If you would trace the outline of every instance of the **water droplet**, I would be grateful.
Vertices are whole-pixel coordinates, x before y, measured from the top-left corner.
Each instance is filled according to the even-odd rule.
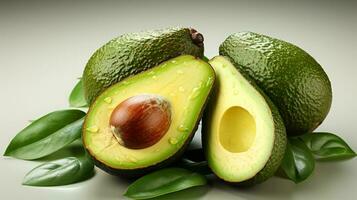
[[[191,100],[195,99],[196,98],[200,95],[200,87],[196,87],[192,89],[194,90],[193,91],[189,98]]]
[[[173,64],[177,62],[176,60],[172,60],[171,63],[173,63]]]
[[[184,87],[181,86],[177,89],[181,92],[185,92],[185,91]]]
[[[210,87],[212,84],[214,79],[212,78],[214,77],[209,77],[206,83],[206,87]]]
[[[182,70],[177,70],[177,74],[181,74],[180,75],[184,73]]]
[[[154,79],[157,79],[157,76],[155,75],[151,77]]]
[[[127,81],[122,81],[121,83],[124,85],[128,85],[130,83]]]
[[[236,71],[235,69],[231,71],[232,76],[233,75],[236,75],[237,73],[237,69]]]
[[[85,129],[90,132],[96,133],[100,130],[99,129],[95,124],[94,126],[92,126]]]
[[[112,98],[111,97],[107,97],[103,100],[107,103],[110,104],[112,102]]]
[[[188,129],[187,127],[186,127],[182,124],[180,126],[179,124],[178,131],[184,132],[189,130]]]
[[[170,137],[169,139],[169,143],[174,145],[178,143],[178,142],[177,138],[173,137]]]
[[[156,73],[154,71],[150,71],[148,74],[149,75],[154,75]]]
[[[158,148],[154,150],[155,153],[160,151],[160,149]]]

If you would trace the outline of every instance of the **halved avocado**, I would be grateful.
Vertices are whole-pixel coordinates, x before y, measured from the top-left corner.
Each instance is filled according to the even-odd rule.
[[[250,185],[263,182],[273,175],[278,168],[284,155],[286,144],[286,134],[284,125],[280,116],[276,108],[264,94],[255,86],[253,82],[250,82],[235,68],[227,58],[218,55],[209,62],[215,70],[216,74],[217,82],[203,118],[203,146],[209,166],[216,175],[227,182],[239,183]]]
[[[215,80],[215,73],[211,66],[207,63],[197,58],[187,55],[183,55],[167,61],[151,69],[125,79],[104,91],[92,104],[86,117],[83,129],[83,142],[85,147],[96,162],[97,166],[110,173],[116,175],[140,175],[161,167],[168,165],[178,159],[189,142],[192,138],[196,130],[207,99]],[[170,106],[170,110],[171,122],[166,132],[160,140],[148,147],[136,149],[130,148],[124,145],[116,138],[110,123],[110,119],[113,112],[118,105],[127,100],[138,95],[159,96],[166,100]]]

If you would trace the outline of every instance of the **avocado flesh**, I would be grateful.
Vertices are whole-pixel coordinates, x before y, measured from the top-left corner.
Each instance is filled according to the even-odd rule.
[[[284,125],[280,116],[276,108],[264,94],[253,83],[248,81],[232,64],[226,57],[218,56],[209,61],[216,73],[216,83],[203,117],[203,135],[202,135],[204,151],[210,167],[215,174],[222,179],[229,182],[251,185],[263,182],[273,175],[278,168],[284,155],[286,144],[286,134]]]
[[[288,135],[299,135],[312,131],[320,125],[327,115],[331,106],[332,98],[332,94],[331,85],[327,75],[319,64],[307,53],[298,47],[290,43],[255,33],[249,32],[240,32],[230,36],[220,45],[220,55],[226,56],[231,58],[237,68],[242,72],[250,76],[256,83],[270,98],[277,107],[284,121]]]
[[[183,55],[167,61],[153,68],[133,76],[127,78],[105,90],[96,100],[91,106],[87,115],[83,129],[83,141],[84,145],[99,167],[115,175],[127,174],[132,175],[145,173],[158,167],[162,167],[176,160],[193,136],[199,121],[207,98],[214,83],[215,75],[211,66],[207,63],[190,55]],[[158,142],[151,146],[143,149],[129,149],[119,144],[110,129],[109,120],[112,112],[117,105],[128,98],[139,94],[150,94],[159,95],[165,98],[171,105],[171,123],[167,132]]]
[[[83,84],[85,96],[88,103],[91,104],[100,93],[110,86],[129,76],[134,75],[157,65],[169,59],[182,55],[192,55],[196,57],[203,57],[203,43],[199,43],[192,39],[192,34],[188,28],[168,28],[170,29],[165,29],[136,33],[126,34],[112,40],[97,50],[91,57],[87,64],[83,73]]]

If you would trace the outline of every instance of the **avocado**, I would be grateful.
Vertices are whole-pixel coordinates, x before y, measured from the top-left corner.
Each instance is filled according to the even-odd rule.
[[[83,75],[83,84],[85,96],[88,103],[91,104],[98,95],[107,88],[129,76],[134,75],[157,65],[169,59],[182,55],[192,55],[196,57],[203,57],[203,36],[194,29],[184,28],[170,28],[165,29],[135,33],[131,33],[122,35],[110,41],[96,51],[91,57],[86,65]]]
[[[214,88],[203,117],[202,140],[204,151],[209,165],[213,172],[220,178],[228,182],[235,183],[242,185],[252,185],[260,183],[273,176],[280,164],[284,155],[287,141],[285,127],[277,109],[269,99],[255,84],[236,69],[229,59],[221,56],[218,56],[209,61],[216,73],[216,84]]]
[[[135,176],[144,174],[156,169],[161,168],[177,160],[183,152],[195,133],[208,97],[213,86],[215,78],[214,70],[209,64],[195,57],[188,55],[183,55],[164,62],[150,69],[124,79],[110,87],[100,94],[90,107],[84,123],[82,137],[84,146],[94,159],[97,166],[113,175]]]
[[[290,43],[259,34],[250,32],[241,32],[229,36],[220,46],[219,51],[221,55],[231,58],[234,64],[241,72],[250,76],[256,83],[270,98],[277,107],[284,121],[288,135],[298,135],[311,132],[319,126],[328,114],[332,100],[332,93],[331,84],[327,75],[317,61],[302,49]]]

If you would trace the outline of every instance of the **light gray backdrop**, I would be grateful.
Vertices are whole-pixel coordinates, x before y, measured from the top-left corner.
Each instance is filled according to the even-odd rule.
[[[65,1],[52,2],[48,1],[0,2],[0,153],[4,152],[6,146],[19,130],[28,125],[28,121],[54,110],[68,107],[67,97],[91,54],[104,43],[114,37],[124,33],[178,25],[194,27],[205,35],[206,56],[211,57],[217,54],[219,44],[231,33],[248,30],[266,34],[295,43],[310,53],[325,69],[331,80],[333,88],[333,102],[330,114],[318,130],[339,133],[353,148],[357,150],[356,119],[357,107],[356,103],[357,67],[357,4],[352,1],[226,1],[156,1],[134,1],[93,2]],[[265,183],[250,189],[237,189],[217,181],[202,189],[192,189],[166,198],[239,199],[356,199],[357,159],[346,162],[332,163],[318,163],[315,173],[305,182],[298,185],[278,178],[273,178]],[[98,170],[94,178],[85,182],[64,187],[40,188],[20,186],[23,176],[38,163],[28,162],[0,157],[0,199],[68,199],[94,199],[121,199],[121,194],[129,183],[118,178],[110,176]]]

